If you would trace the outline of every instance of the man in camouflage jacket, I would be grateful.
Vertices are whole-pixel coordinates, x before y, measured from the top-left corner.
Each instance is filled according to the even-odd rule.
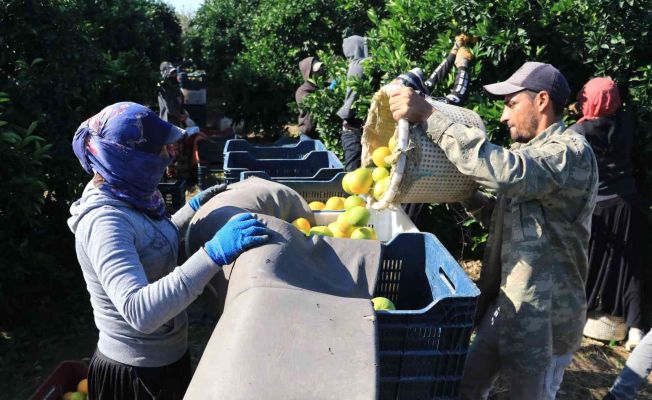
[[[484,86],[489,93],[504,97],[505,107],[500,121],[508,125],[514,145],[509,149],[490,143],[482,130],[453,123],[410,89],[405,87],[393,93],[389,104],[395,119],[406,118],[412,122],[426,122],[429,137],[442,148],[449,159],[463,173],[472,177],[482,186],[495,193],[495,197],[479,191],[462,204],[490,230],[479,284],[482,294],[479,306],[480,316],[477,334],[467,357],[461,390],[463,399],[486,399],[499,371],[503,371],[511,383],[510,399],[554,399],[573,353],[580,345],[586,312],[584,285],[588,267],[587,254],[591,217],[597,194],[597,166],[594,154],[583,136],[566,128],[561,120],[561,112],[571,91],[563,75],[551,65],[528,61],[505,82]]]

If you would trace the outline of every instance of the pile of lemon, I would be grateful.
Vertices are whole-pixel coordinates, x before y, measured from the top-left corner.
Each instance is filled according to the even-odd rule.
[[[64,393],[62,397],[63,400],[86,400],[88,395],[88,379],[82,379],[77,386],[77,391]]]

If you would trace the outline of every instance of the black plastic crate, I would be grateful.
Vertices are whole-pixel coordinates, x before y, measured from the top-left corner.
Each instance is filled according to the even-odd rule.
[[[182,207],[185,203],[186,185],[186,181],[182,179],[177,181],[159,183],[158,188],[162,195],[166,205],[166,211],[168,214],[172,214]]]
[[[308,139],[300,141],[293,145],[273,146],[262,146],[254,145],[243,139],[232,139],[227,142],[224,149],[225,153],[236,151],[245,151],[252,155],[255,159],[302,159],[307,156],[310,152],[317,151],[328,151],[321,141]]]
[[[224,166],[225,178],[227,183],[234,183],[240,181],[242,177],[240,173],[248,171],[261,171],[266,173],[272,180],[283,179],[306,179],[323,180],[330,179],[338,173],[343,171],[343,166],[334,153],[327,151],[314,151],[310,153],[303,159],[298,160],[294,159],[257,159],[247,152],[232,152],[226,153],[224,160]]]
[[[205,139],[199,140],[197,143],[197,150],[198,164],[205,166],[209,166],[213,168],[222,168],[224,160],[224,149],[227,141],[233,137],[222,137],[212,136]]]
[[[458,397],[463,370],[469,345],[477,299],[480,292],[455,260],[434,235],[427,233],[402,233],[384,246],[383,260],[374,295],[390,298],[396,307],[397,311],[380,311],[376,313],[379,333],[379,358],[380,400],[454,399]]]

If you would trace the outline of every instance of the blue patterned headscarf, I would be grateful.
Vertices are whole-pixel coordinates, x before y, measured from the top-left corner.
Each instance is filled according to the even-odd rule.
[[[75,133],[72,144],[75,153],[85,171],[90,174],[99,173],[105,181],[99,188],[155,218],[162,218],[165,212],[165,203],[157,187],[172,158],[160,155],[163,145],[174,143],[182,138],[185,132],[181,129],[160,119],[153,111],[139,104],[128,102],[121,102],[106,107],[99,113],[82,123]]]

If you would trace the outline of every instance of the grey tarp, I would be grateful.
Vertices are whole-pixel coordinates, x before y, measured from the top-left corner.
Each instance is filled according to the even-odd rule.
[[[303,210],[305,201],[298,196],[285,193],[288,189],[261,179],[252,179],[235,185],[203,206],[193,220],[190,230],[190,249],[197,248],[229,218],[245,209],[254,212],[273,232],[270,243],[243,253],[232,265],[225,267],[224,279],[228,286],[223,313],[204,352],[186,395],[186,399],[375,399],[377,395],[377,342],[373,308],[370,301],[381,259],[381,242],[305,236],[286,221],[291,221],[304,211],[309,218],[310,210]],[[259,211],[251,204],[259,204]]]

